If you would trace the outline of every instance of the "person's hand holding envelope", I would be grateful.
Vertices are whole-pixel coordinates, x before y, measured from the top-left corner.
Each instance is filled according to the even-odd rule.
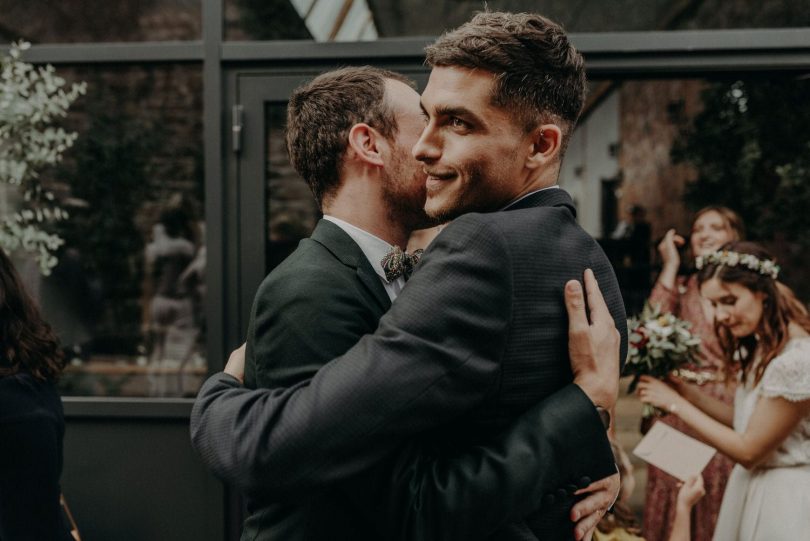
[[[661,422],[654,424],[633,451],[636,456],[670,474],[684,482],[691,477],[701,473],[716,452],[714,448],[687,435]]]

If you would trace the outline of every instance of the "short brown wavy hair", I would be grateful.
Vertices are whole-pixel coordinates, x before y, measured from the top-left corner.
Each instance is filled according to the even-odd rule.
[[[493,87],[492,103],[506,110],[527,133],[543,122],[557,123],[563,131],[561,157],[585,102],[586,78],[584,60],[560,25],[540,15],[527,13],[480,12],[469,21],[456,29],[443,34],[436,42],[426,48],[426,61],[432,67],[457,67],[485,70],[495,75],[497,81]]]
[[[26,291],[18,274],[8,256],[0,248],[0,342],[2,349],[0,353],[0,376],[12,375],[22,371],[27,371],[38,379],[55,381],[65,366],[64,357],[57,339],[49,324],[43,320],[36,305]]]
[[[413,87],[413,82],[400,74],[369,66],[342,68],[324,73],[294,90],[289,100],[287,114],[286,140],[289,157],[296,170],[308,184],[319,206],[333,194],[340,184],[340,171],[348,143],[348,133],[355,124],[366,123],[387,138],[395,136],[397,132],[396,118],[385,98],[385,83],[387,79],[396,80]]]

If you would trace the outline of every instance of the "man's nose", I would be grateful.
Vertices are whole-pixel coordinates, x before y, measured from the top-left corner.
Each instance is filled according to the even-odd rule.
[[[420,137],[412,148],[412,155],[416,160],[424,162],[438,159],[441,153],[440,147],[437,142],[434,131],[428,124],[423,131]]]

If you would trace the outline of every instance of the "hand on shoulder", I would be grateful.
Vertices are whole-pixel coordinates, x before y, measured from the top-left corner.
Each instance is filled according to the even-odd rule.
[[[565,288],[566,307],[569,317],[569,353],[574,380],[582,389],[595,405],[611,410],[615,404],[618,395],[619,377],[620,334],[608,309],[592,271],[587,269],[584,275],[585,290],[587,294],[587,304],[591,318],[590,323],[586,314],[582,285],[576,280],[568,281]]]

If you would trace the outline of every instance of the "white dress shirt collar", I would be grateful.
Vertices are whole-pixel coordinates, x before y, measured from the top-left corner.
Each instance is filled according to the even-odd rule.
[[[382,268],[381,261],[390,250],[392,245],[376,236],[341,219],[328,215],[324,215],[323,218],[333,223],[339,227],[354,240],[364,254],[371,265],[375,272],[380,278],[390,299],[393,301],[399,293],[404,285],[405,281],[402,276],[391,282],[387,282],[385,274]]]

